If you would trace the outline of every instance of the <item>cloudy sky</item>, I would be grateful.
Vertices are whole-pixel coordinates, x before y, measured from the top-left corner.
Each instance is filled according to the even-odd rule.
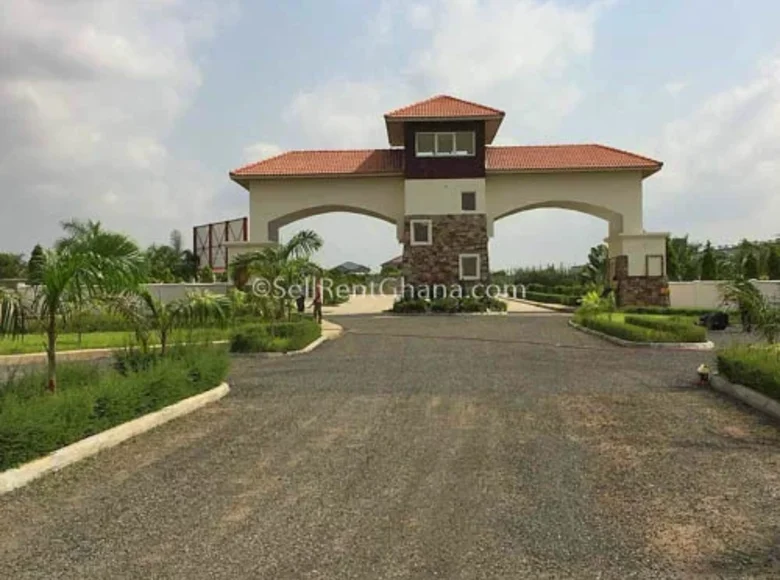
[[[58,234],[58,221],[73,217],[99,219],[108,227],[123,230],[144,244],[165,240],[174,227],[188,234],[194,224],[247,215],[247,193],[227,178],[229,169],[292,148],[387,147],[382,113],[438,93],[449,93],[507,111],[497,144],[601,142],[664,160],[664,171],[645,181],[646,228],[725,243],[780,234],[780,42],[777,35],[780,3],[773,0],[327,0],[292,1],[182,0],[2,0],[0,14],[0,250],[28,253],[35,242],[50,243]],[[491,245],[493,267],[582,262],[588,247],[603,239],[607,226],[598,219],[568,211],[546,209],[517,214],[498,222]],[[348,260],[374,266],[398,253],[392,226],[365,216],[329,214],[294,223],[282,231],[283,238],[304,227],[318,230],[327,242],[320,259],[329,266]]]

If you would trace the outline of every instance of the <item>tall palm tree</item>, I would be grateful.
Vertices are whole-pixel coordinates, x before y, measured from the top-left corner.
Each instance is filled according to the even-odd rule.
[[[323,246],[322,238],[315,232],[311,230],[302,230],[296,234],[286,243],[267,247],[260,251],[240,256],[233,262],[233,276],[237,281],[237,273],[247,280],[253,275],[265,279],[276,288],[281,287],[284,291],[282,296],[279,296],[277,316],[283,316],[285,311],[289,311],[290,297],[290,289],[293,285],[303,283],[306,277],[316,275],[321,272],[319,267],[310,260],[311,256]]]
[[[54,250],[47,251],[41,267],[39,284],[33,288],[31,296],[24,296],[20,293],[6,293],[0,297],[1,333],[16,336],[24,332],[25,320],[30,319],[38,320],[45,330],[48,378],[48,388],[52,391],[56,390],[56,343],[60,322],[72,313],[94,300],[135,288],[144,280],[146,268],[144,257],[137,246],[124,235],[104,231],[94,222],[88,222],[87,227],[66,228],[72,235],[57,242]]]

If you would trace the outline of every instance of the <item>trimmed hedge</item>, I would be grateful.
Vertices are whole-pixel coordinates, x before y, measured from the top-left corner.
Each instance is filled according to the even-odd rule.
[[[560,294],[554,294],[526,291],[525,295],[525,299],[542,303],[557,304],[568,306],[578,306],[580,301],[580,297],[576,296]]]
[[[729,381],[746,386],[774,399],[780,400],[780,351],[777,347],[755,346],[746,346],[742,345],[719,350],[717,354],[717,363],[718,369]]]
[[[230,351],[238,353],[269,352],[287,352],[301,349],[317,339],[321,336],[321,326],[311,318],[295,322],[291,322],[256,324],[242,326],[232,333],[230,341]]]
[[[693,327],[700,331],[703,336],[707,336],[705,329],[694,325],[694,321],[686,318],[673,316],[665,317],[653,317],[627,314],[623,317],[625,323],[661,331],[670,332],[679,332],[682,328]]]
[[[700,317],[705,314],[724,311],[723,309],[701,308],[683,308],[663,307],[641,306],[628,306],[620,308],[621,312],[629,314],[642,314],[665,315],[690,316]]]
[[[545,294],[552,294],[569,296],[580,297],[586,293],[585,287],[574,285],[562,285],[548,286],[540,284],[532,283],[525,286],[528,291]]]
[[[501,312],[507,309],[506,303],[499,299],[487,296],[477,297],[468,296],[461,298],[452,297],[438,298],[429,301],[421,298],[399,300],[394,303],[391,311],[397,313],[412,313],[416,314],[431,313],[445,314],[464,313],[475,313],[493,311]]]
[[[575,317],[575,322],[585,327],[626,340],[636,342],[659,342],[663,343],[684,342],[706,342],[706,330],[701,327],[680,324],[665,330],[661,330],[627,323],[615,318],[611,319],[606,315],[598,315],[596,316],[583,316]]]
[[[0,384],[0,471],[14,467],[87,437],[218,386],[227,377],[229,358],[225,348],[209,347],[174,348],[165,357],[126,352],[119,355],[121,370],[87,363],[67,363],[58,365],[58,390],[54,393],[45,392],[46,378],[44,371],[28,373]],[[128,358],[135,360],[135,364],[128,364]]]

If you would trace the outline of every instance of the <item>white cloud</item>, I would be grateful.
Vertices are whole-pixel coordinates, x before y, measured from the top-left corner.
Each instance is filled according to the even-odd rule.
[[[421,47],[412,51],[405,66],[388,77],[360,79],[335,79],[298,94],[286,114],[288,121],[306,137],[308,145],[314,147],[352,147],[379,146],[386,142],[381,114],[387,111],[438,93],[447,93],[512,111],[501,134],[511,140],[513,131],[528,138],[530,131],[547,132],[576,107],[581,93],[571,74],[587,61],[593,49],[595,23],[607,3],[597,1],[583,7],[536,0],[438,0],[407,2],[384,0],[372,25],[381,44],[405,26],[403,37],[417,30],[421,35]]]
[[[669,122],[663,128],[659,137],[649,145],[648,150],[666,162],[664,169],[647,182],[647,206],[652,217],[665,229],[670,228],[678,232],[689,232],[698,239],[710,238],[721,241],[737,240],[742,237],[768,237],[778,232],[777,217],[780,213],[780,67],[780,57],[762,62],[751,80],[741,85],[732,87],[706,99],[689,116]]]
[[[250,163],[273,157],[282,153],[283,149],[276,144],[263,142],[259,142],[243,148],[243,158],[246,163]]]
[[[5,130],[0,137],[0,189],[17,193],[11,211],[0,211],[0,245],[27,251],[18,244],[39,240],[46,242],[58,235],[57,221],[75,216],[103,220],[107,226],[122,229],[144,241],[165,238],[172,227],[185,227],[209,214],[212,193],[223,177],[172,154],[166,145],[167,136],[186,110],[202,82],[196,52],[199,43],[209,40],[222,18],[232,16],[231,4],[216,0],[143,2],[116,0],[81,0],[77,2],[47,2],[43,0],[6,0],[0,25],[0,52],[11,57],[0,64],[0,122]]]

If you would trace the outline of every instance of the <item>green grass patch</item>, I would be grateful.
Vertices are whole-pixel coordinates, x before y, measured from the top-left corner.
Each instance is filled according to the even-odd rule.
[[[641,306],[625,306],[620,309],[621,312],[629,314],[640,314],[674,316],[685,316],[698,318],[705,314],[725,311],[724,309],[714,308],[685,308],[663,307]]]
[[[94,332],[82,334],[66,333],[59,335],[57,341],[57,352],[85,349],[110,348],[122,348],[136,345],[134,333],[125,331],[111,331],[109,332]],[[15,338],[7,337],[0,337],[0,355],[9,355],[45,352],[46,336],[37,334],[23,336]],[[198,328],[191,331],[183,329],[175,331],[171,337],[174,342],[204,342],[228,339],[231,329],[223,328]],[[149,344],[159,344],[159,340],[154,336]]]
[[[301,349],[317,339],[321,336],[321,326],[311,318],[300,321],[246,325],[234,330],[230,338],[230,352],[244,353],[261,352],[287,352]]]
[[[225,380],[229,366],[229,355],[223,346],[176,347],[164,357],[154,353],[145,355],[135,352],[120,352],[113,368],[85,363],[67,363],[58,365],[58,389],[54,394],[45,391],[46,375],[44,371],[25,372],[0,383],[0,471],[14,467],[87,437],[215,387]]]
[[[575,316],[575,322],[580,325],[622,339],[635,342],[649,342],[670,343],[683,342],[687,343],[706,342],[706,329],[694,325],[692,320],[684,318],[677,320],[666,317],[635,316],[618,313],[610,314],[599,314],[591,316]]]
[[[717,364],[719,372],[732,382],[746,386],[774,399],[780,400],[780,348],[754,345],[740,345],[719,350],[717,354]]]

